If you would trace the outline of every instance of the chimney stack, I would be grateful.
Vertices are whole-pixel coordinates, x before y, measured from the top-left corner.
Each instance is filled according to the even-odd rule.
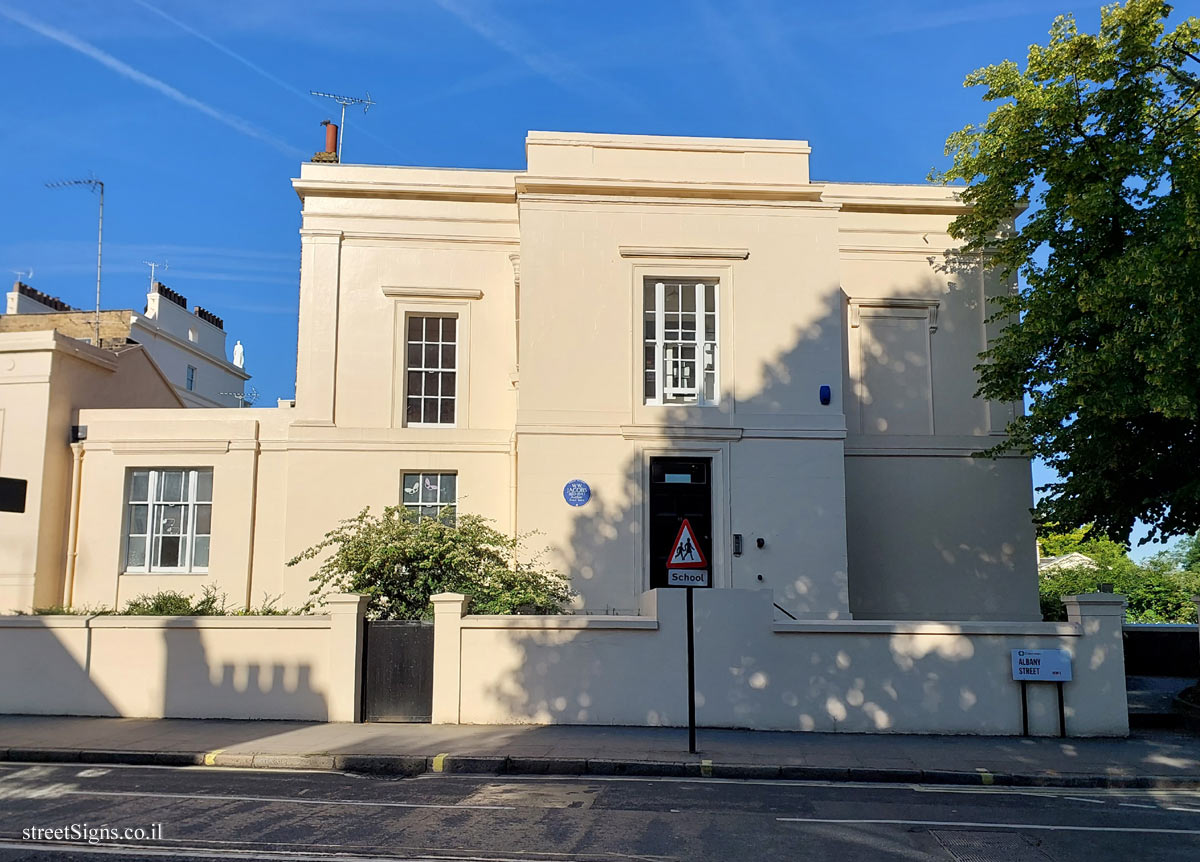
[[[339,162],[338,147],[338,125],[333,123],[329,120],[324,120],[322,123],[326,130],[326,136],[325,151],[321,152],[315,153],[312,159],[313,162],[335,163]]]

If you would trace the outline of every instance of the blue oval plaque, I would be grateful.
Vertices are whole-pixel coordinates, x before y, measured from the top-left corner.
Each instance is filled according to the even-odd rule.
[[[584,505],[590,500],[591,492],[590,488],[587,483],[579,479],[572,479],[564,486],[563,493],[564,498],[568,504],[574,507],[579,507]]]

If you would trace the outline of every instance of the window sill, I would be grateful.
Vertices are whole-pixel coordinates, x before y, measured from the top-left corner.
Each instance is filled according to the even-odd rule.
[[[189,571],[177,570],[126,571],[119,572],[120,577],[129,576],[137,577],[146,576],[181,575],[186,576],[207,576],[210,572],[207,569],[203,570],[193,570]]]

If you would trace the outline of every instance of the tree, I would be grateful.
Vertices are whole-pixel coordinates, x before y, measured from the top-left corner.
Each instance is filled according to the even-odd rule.
[[[542,566],[539,556],[523,561],[523,537],[511,537],[494,529],[485,517],[444,512],[440,518],[419,517],[406,508],[394,506],[373,517],[367,509],[328,532],[321,541],[288,562],[289,567],[332,551],[309,580],[316,582],[307,611],[322,603],[326,595],[337,592],[354,592],[368,595],[367,616],[372,619],[426,619],[432,616],[431,596],[440,592],[460,592],[472,598],[471,610],[482,614],[560,613],[572,595],[565,577]]]
[[[1040,573],[1039,584],[1041,607],[1045,620],[1066,620],[1066,611],[1061,601],[1062,596],[1097,591],[1102,583],[1112,584],[1115,591],[1127,598],[1126,620],[1138,623],[1195,622],[1197,612],[1191,597],[1200,593],[1200,571],[1188,571],[1180,565],[1181,559],[1176,548],[1158,553],[1140,565],[1130,558],[1124,546],[1103,536],[1090,535],[1090,524],[1065,533],[1050,532],[1038,539],[1043,556],[1059,556],[1075,552],[1088,556],[1096,565],[1056,568]]]
[[[1125,544],[1137,519],[1151,526],[1147,540],[1194,532],[1200,527],[1200,236],[1200,20],[1191,17],[1166,32],[1171,7],[1160,0],[1133,0],[1102,9],[1099,34],[1080,33],[1070,15],[1054,21],[1048,46],[1031,45],[1025,70],[1009,60],[969,74],[965,85],[984,88],[984,100],[999,103],[982,126],[968,126],[950,136],[945,149],[953,164],[932,178],[966,183],[961,198],[972,207],[950,226],[965,254],[980,255],[1006,279],[1021,276],[1024,284],[997,300],[992,319],[1005,324],[978,364],[979,396],[1006,403],[1030,399],[1031,410],[1008,425],[1006,440],[987,454],[1015,449],[1042,458],[1060,477],[1042,488],[1035,518],[1065,526],[1094,525],[1094,530]],[[1027,202],[1030,207],[1014,226],[1013,219]]]

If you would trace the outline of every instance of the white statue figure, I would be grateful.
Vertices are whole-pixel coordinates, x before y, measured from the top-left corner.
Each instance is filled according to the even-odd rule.
[[[233,349],[233,364],[239,368],[244,368],[244,349],[242,344],[239,340],[237,340]]]

